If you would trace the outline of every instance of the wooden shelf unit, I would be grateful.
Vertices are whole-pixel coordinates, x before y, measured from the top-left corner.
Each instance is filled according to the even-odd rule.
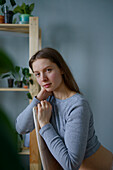
[[[21,88],[0,88],[0,91],[29,91],[29,89]]]
[[[41,49],[41,29],[39,29],[39,24],[38,17],[30,17],[29,20],[29,24],[0,24],[0,31],[14,32],[21,33],[27,33],[29,36],[29,59],[34,54],[40,49]],[[19,154],[29,154],[30,152],[30,170],[41,170],[41,166],[40,157],[38,149],[38,147],[36,139],[36,134],[34,129],[30,134],[30,150],[25,151],[25,150]],[[0,91],[31,91],[29,92],[33,95],[32,96],[38,95],[37,94],[39,91],[39,87],[36,80],[34,78],[33,81],[35,82],[32,86],[31,84],[29,89],[17,88],[0,88]]]
[[[0,24],[0,31],[4,31],[13,32],[25,33],[29,33],[29,24]]]

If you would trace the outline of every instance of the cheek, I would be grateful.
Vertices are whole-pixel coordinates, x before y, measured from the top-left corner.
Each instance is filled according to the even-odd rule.
[[[56,78],[56,74],[54,72],[50,77],[53,82]]]
[[[40,86],[41,84],[41,80],[36,78],[37,81]]]
[[[53,73],[51,76],[51,80],[55,82],[60,82],[58,81],[62,80],[62,76],[59,72],[57,73]]]

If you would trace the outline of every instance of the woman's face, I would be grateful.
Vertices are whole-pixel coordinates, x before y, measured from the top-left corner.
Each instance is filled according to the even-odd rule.
[[[45,88],[48,92],[55,91],[59,89],[63,81],[62,76],[62,72],[56,64],[52,62],[48,59],[44,59],[45,58],[41,59],[37,59],[36,61],[34,61],[32,65],[34,73],[36,77],[37,81],[41,87]]]

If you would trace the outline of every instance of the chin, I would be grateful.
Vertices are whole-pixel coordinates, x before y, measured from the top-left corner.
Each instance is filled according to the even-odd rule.
[[[47,88],[45,88],[47,92],[52,92],[54,90]]]

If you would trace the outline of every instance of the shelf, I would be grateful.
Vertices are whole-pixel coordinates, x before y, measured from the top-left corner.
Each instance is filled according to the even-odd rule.
[[[0,88],[0,91],[29,91],[29,89],[21,88]]]
[[[29,24],[0,24],[0,31],[5,31],[14,32],[25,33],[29,33]]]
[[[30,155],[30,152],[28,147],[24,147],[21,152],[18,153],[21,155]]]

